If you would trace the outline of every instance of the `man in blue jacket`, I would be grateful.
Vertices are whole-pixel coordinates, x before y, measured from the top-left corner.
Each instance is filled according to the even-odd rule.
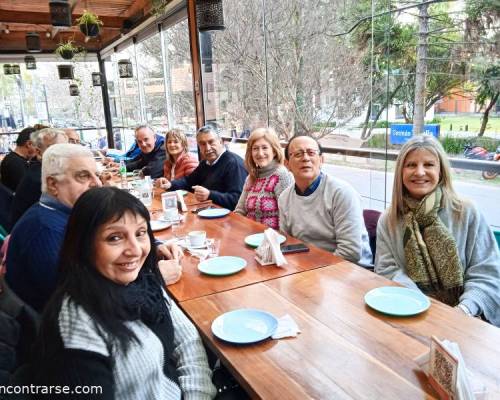
[[[125,162],[126,164],[127,171],[142,170],[143,174],[151,176],[153,178],[157,178],[163,176],[163,164],[166,158],[164,142],[164,137],[155,134],[151,128],[145,125],[143,125],[136,128],[135,133],[136,142],[140,150],[139,154],[132,159]]]
[[[230,210],[234,209],[241,194],[244,182],[248,173],[245,168],[241,157],[230,151],[226,150],[220,137],[216,130],[209,126],[204,126],[198,130],[196,139],[201,155],[203,159],[198,166],[190,175],[170,182],[165,180],[162,185],[163,189],[172,190],[183,189],[192,191],[198,201],[202,201],[211,200],[215,203]]]

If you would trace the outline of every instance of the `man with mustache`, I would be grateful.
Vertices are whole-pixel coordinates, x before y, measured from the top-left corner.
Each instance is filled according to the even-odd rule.
[[[171,182],[164,178],[161,179],[161,187],[168,190],[174,190],[183,189],[192,191],[199,202],[210,200],[217,204],[230,210],[234,209],[241,194],[244,182],[247,175],[242,158],[233,152],[226,150],[218,133],[211,126],[204,126],[198,130],[196,139],[201,155],[203,159],[195,170],[189,175],[180,179],[173,180]]]

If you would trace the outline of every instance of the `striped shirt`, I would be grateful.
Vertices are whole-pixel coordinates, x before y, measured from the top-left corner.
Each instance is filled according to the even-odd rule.
[[[169,299],[168,295],[164,292],[171,316],[174,329],[174,347],[173,358],[177,365],[180,387],[163,373],[164,353],[161,341],[142,321],[127,321],[126,325],[139,338],[139,343],[132,341],[125,355],[116,340],[106,335],[93,319],[83,308],[66,297],[63,301],[59,315],[59,328],[64,348],[92,352],[111,358],[112,372],[116,399],[173,399],[213,399],[216,391],[211,381],[211,372],[201,340],[195,328],[174,302]]]

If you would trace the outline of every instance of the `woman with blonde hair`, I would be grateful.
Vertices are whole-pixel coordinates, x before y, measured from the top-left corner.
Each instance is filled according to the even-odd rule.
[[[481,316],[496,326],[500,326],[500,253],[493,234],[486,220],[473,204],[458,197],[453,188],[449,163],[443,148],[437,140],[430,136],[421,135],[413,138],[403,146],[397,158],[391,207],[380,218],[377,231],[377,246],[375,264],[375,272],[411,288],[417,288],[433,298],[455,307],[470,316]]]
[[[279,229],[279,221],[278,198],[282,191],[293,183],[293,177],[283,165],[284,159],[283,151],[276,133],[272,128],[258,128],[253,131],[248,139],[245,158],[245,166],[249,174],[245,182],[242,193],[236,207],[235,212],[262,223],[274,229]]]
[[[183,131],[179,129],[170,129],[165,136],[165,143],[166,159],[163,166],[163,173],[164,177],[157,179],[157,186],[159,186],[175,179],[179,179],[191,174],[198,165],[198,161],[195,155],[189,152],[187,138]]]

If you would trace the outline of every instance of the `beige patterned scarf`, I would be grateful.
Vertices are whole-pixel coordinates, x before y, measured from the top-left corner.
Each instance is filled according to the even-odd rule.
[[[461,265],[455,240],[437,215],[438,211],[441,207],[442,191],[439,185],[436,190],[429,194],[420,201],[405,196],[404,233],[403,240],[406,262],[407,274],[423,292],[440,301],[452,306],[457,305],[464,288],[463,269]]]

